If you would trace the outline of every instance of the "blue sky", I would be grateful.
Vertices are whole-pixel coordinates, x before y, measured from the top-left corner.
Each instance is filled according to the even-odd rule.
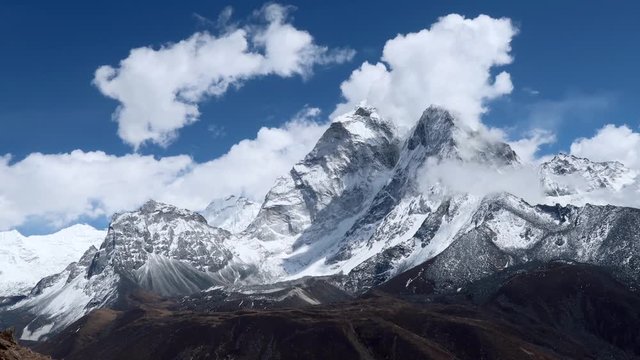
[[[485,121],[491,124],[516,124],[527,119],[527,105],[547,101],[563,101],[582,96],[605,97],[607,105],[594,112],[577,110],[577,116],[566,114],[556,146],[563,148],[576,137],[590,135],[598,125],[609,122],[637,125],[640,118],[639,100],[640,46],[632,40],[640,34],[640,5],[635,1],[593,2],[574,1],[552,2],[403,1],[385,2],[355,1],[289,3],[298,7],[294,14],[294,24],[312,33],[319,43],[331,46],[350,46],[358,52],[353,62],[320,69],[310,80],[270,78],[258,80],[203,104],[201,121],[182,130],[179,139],[166,149],[155,146],[144,147],[141,152],[162,155],[187,153],[202,161],[220,154],[238,140],[253,136],[262,125],[276,125],[288,118],[306,103],[330,112],[340,96],[338,86],[361,61],[378,59],[385,41],[396,34],[420,30],[434,22],[438,17],[454,12],[472,17],[482,13],[496,17],[509,16],[521,30],[513,42],[514,63],[508,66],[516,89],[508,99],[494,103]],[[115,123],[109,120],[117,102],[101,95],[91,83],[93,73],[99,65],[115,64],[127,55],[131,48],[177,41],[210,26],[197,19],[195,13],[214,20],[227,3],[209,0],[172,2],[136,1],[83,2],[79,1],[7,1],[0,12],[0,42],[4,51],[0,61],[0,117],[4,128],[0,135],[0,153],[12,153],[18,158],[32,152],[66,152],[77,148],[123,154],[131,151],[117,136]],[[258,0],[233,3],[236,16],[241,18],[262,5]],[[224,137],[206,130],[212,125],[223,130]],[[524,88],[540,91],[532,97]]]
[[[279,127],[306,105],[321,109],[324,117],[328,116],[341,101],[340,83],[365,61],[379,61],[385,42],[399,34],[411,33],[427,28],[441,16],[456,12],[470,19],[484,13],[494,18],[508,17],[519,30],[511,42],[513,62],[491,72],[508,71],[514,87],[512,92],[489,103],[490,111],[482,118],[486,124],[506,129],[512,138],[517,138],[535,127],[553,131],[558,141],[543,148],[544,153],[566,150],[577,137],[590,137],[605,124],[627,124],[635,132],[640,124],[639,90],[637,82],[640,77],[640,46],[636,38],[640,35],[640,5],[634,1],[564,1],[560,3],[552,1],[525,2],[517,1],[395,1],[391,2],[353,1],[291,1],[282,3],[295,6],[290,21],[295,27],[309,32],[316,43],[331,48],[349,48],[356,51],[351,61],[316,66],[310,78],[267,76],[245,82],[241,87],[199,103],[200,120],[179,130],[179,136],[166,147],[148,143],[137,150],[139,155],[152,155],[157,159],[168,156],[189,155],[198,163],[217,158],[242,139],[253,138],[261,127]],[[67,1],[23,1],[7,0],[0,11],[0,44],[4,52],[0,59],[0,124],[0,155],[12,154],[12,164],[35,152],[50,154],[67,153],[73,150],[100,151],[117,156],[131,154],[134,150],[118,136],[118,124],[111,119],[118,102],[103,95],[92,83],[95,70],[102,65],[116,66],[134,48],[146,46],[155,47],[184,39],[196,32],[208,31],[216,33],[215,20],[227,5],[234,6],[233,18],[243,22],[264,5],[262,1],[223,2],[217,1],[119,1],[97,2]],[[83,214],[69,222],[94,216]]]

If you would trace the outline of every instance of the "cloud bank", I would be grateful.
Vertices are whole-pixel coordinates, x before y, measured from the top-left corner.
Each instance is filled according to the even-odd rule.
[[[469,194],[480,197],[495,193],[506,192],[519,197],[533,204],[545,202],[544,192],[536,166],[530,165],[497,168],[474,162],[465,162],[454,160],[437,161],[429,158],[419,175],[423,193],[428,194],[432,186],[443,185],[448,192]]]
[[[0,231],[21,225],[33,218],[54,228],[59,228],[80,219],[108,216],[117,211],[133,209],[151,198],[196,210],[204,208],[212,199],[233,194],[243,194],[260,201],[278,176],[284,175],[293,165],[310,151],[328,125],[315,122],[320,109],[307,107],[279,128],[261,128],[255,139],[246,139],[236,144],[224,155],[214,160],[198,164],[186,155],[159,158],[134,154],[115,156],[100,151],[88,152],[78,150],[62,154],[48,154],[34,153],[13,164],[9,155],[0,158]]]
[[[586,179],[576,173],[550,177],[553,181],[576,191],[574,194],[559,196],[547,196],[538,169],[540,163],[550,159],[537,157],[536,153],[540,146],[556,140],[551,132],[535,131],[528,137],[509,144],[523,159],[523,165],[497,168],[476,163],[448,160],[439,162],[435,159],[429,159],[419,175],[423,193],[428,193],[432,186],[439,184],[452,193],[468,193],[480,197],[494,193],[507,192],[523,199],[532,204],[544,203],[551,204],[560,203],[580,206],[588,204],[640,207],[640,132],[635,131],[626,125],[619,126],[608,124],[599,129],[593,137],[576,139],[570,146],[570,154],[597,162],[619,161],[632,171],[625,173],[623,180],[618,179],[618,186],[592,189]]]
[[[115,67],[105,65],[96,70],[93,82],[104,95],[117,100],[120,104],[112,117],[118,124],[118,136],[136,149],[148,142],[166,146],[176,137],[179,129],[198,120],[200,115],[198,104],[209,97],[222,95],[232,87],[238,87],[250,79],[270,75],[289,77],[297,75],[306,78],[312,75],[314,65],[346,62],[353,57],[355,51],[348,49],[331,49],[315,44],[312,34],[296,28],[287,21],[290,8],[271,3],[255,13],[254,22],[243,27],[226,27],[221,35],[217,36],[207,32],[198,32],[184,40],[155,49],[151,47],[136,48]],[[225,9],[226,18],[230,17],[230,11]]]
[[[510,42],[518,31],[508,18],[495,19],[483,14],[471,20],[455,13],[441,18],[428,29],[396,37],[386,42],[381,60],[374,64],[365,62],[340,86],[344,102],[338,105],[332,116],[337,116],[363,101],[378,108],[382,115],[392,119],[402,127],[409,128],[415,123],[424,109],[431,104],[440,105],[457,113],[458,117],[474,130],[482,127],[480,116],[487,111],[486,102],[511,92],[513,88],[509,73],[502,71],[494,77],[491,72],[494,67],[508,64],[512,61]]]

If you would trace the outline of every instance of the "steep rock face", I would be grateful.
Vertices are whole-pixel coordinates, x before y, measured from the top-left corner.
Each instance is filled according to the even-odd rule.
[[[189,294],[237,279],[246,268],[232,261],[235,256],[222,244],[230,235],[227,231],[209,226],[200,214],[149,200],[139,210],[114,215],[107,234],[99,250],[91,247],[77,263],[72,263],[61,273],[44,278],[33,289],[27,298],[11,307],[0,319],[15,316],[30,320],[23,326],[22,339],[36,340],[49,333],[61,329],[93,309],[117,306],[122,297],[131,291],[140,288],[165,296]]]
[[[549,161],[540,165],[540,173],[545,192],[551,196],[557,196],[570,195],[588,192],[600,189],[607,189],[615,191],[619,190],[625,186],[632,184],[637,179],[637,174],[619,162],[612,161],[608,162],[594,162],[588,159],[565,154],[560,154],[555,156]]]
[[[3,331],[0,331],[0,359],[5,360],[51,360],[51,358],[34,352],[18,344],[14,336],[13,332],[7,330]]]
[[[242,196],[232,195],[224,198],[213,200],[201,213],[206,219],[209,225],[215,227],[223,229],[235,234],[245,230],[257,215],[260,209],[260,204],[252,201]]]
[[[446,230],[439,236],[452,235],[451,230],[461,226],[479,200],[464,194],[451,194],[437,184],[427,189],[421,182],[421,173],[429,170],[429,164],[444,161],[475,162],[494,167],[511,166],[518,163],[517,155],[507,144],[492,140],[480,133],[471,131],[458,122],[452,114],[442,108],[429,107],[423,114],[404,145],[393,175],[390,180],[375,197],[369,209],[348,232],[341,249],[327,261],[341,266],[343,272],[350,273],[348,282],[352,290],[361,289],[364,284],[374,285],[411,266],[416,265],[445,248],[446,237],[436,246],[422,249],[427,245],[413,238],[417,231],[436,231],[444,222]]]
[[[283,276],[295,274],[323,259],[330,250],[367,207],[373,197],[385,183],[397,160],[398,154],[398,141],[392,124],[380,118],[373,108],[362,107],[335,120],[306,158],[294,166],[287,176],[282,177],[268,193],[257,217],[240,236],[248,243],[260,243],[260,257],[270,264],[263,264],[268,273]]]

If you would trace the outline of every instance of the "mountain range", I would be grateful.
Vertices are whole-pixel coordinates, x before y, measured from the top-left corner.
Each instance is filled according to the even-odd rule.
[[[150,200],[137,210],[115,214],[105,233],[89,228],[57,236],[72,242],[74,250],[59,256],[32,279],[13,283],[0,277],[0,296],[6,297],[0,308],[0,327],[14,327],[24,341],[39,341],[42,352],[73,359],[99,352],[102,358],[133,358],[132,342],[116,343],[117,331],[132,337],[144,323],[149,334],[168,336],[165,331],[180,331],[181,326],[209,325],[211,336],[224,337],[219,346],[197,348],[205,338],[180,354],[175,343],[163,353],[139,353],[146,358],[198,358],[215,354],[249,359],[254,357],[237,353],[239,344],[255,346],[259,355],[268,350],[287,358],[282,330],[268,324],[268,318],[283,322],[301,342],[314,342],[299,324],[307,322],[324,329],[345,349],[340,358],[352,353],[364,358],[400,358],[404,356],[482,358],[487,354],[461,353],[466,334],[480,334],[479,322],[487,322],[486,334],[472,336],[480,347],[505,357],[527,354],[539,358],[598,357],[599,351],[615,358],[640,356],[640,334],[631,330],[640,316],[637,293],[640,276],[640,209],[590,203],[590,194],[639,190],[639,175],[617,162],[596,162],[562,153],[535,167],[522,163],[510,146],[483,129],[469,129],[448,110],[434,106],[427,108],[407,136],[372,108],[364,105],[334,120],[309,154],[278,179],[260,204],[238,194],[214,201],[200,213]],[[517,193],[482,185],[488,173],[498,179],[517,173],[529,180],[540,203],[532,203]],[[584,306],[602,306],[597,297],[612,289],[621,295],[606,306],[630,322],[618,329]],[[560,312],[573,305],[570,315],[579,331],[548,322],[538,307]],[[8,232],[0,241],[9,244],[0,256],[17,259],[28,241]],[[530,305],[535,312],[529,320],[558,337],[554,341],[526,327],[518,312]],[[558,297],[523,298],[531,286],[556,287]],[[226,338],[223,329],[243,329],[250,324],[262,332],[254,338],[235,333]],[[594,293],[560,288],[572,282],[594,287]],[[376,326],[352,315],[341,315],[361,308]],[[437,330],[463,332],[448,340],[439,339]],[[427,329],[415,324],[410,316],[440,325]],[[390,355],[375,346],[381,346],[405,349]],[[0,273],[20,270],[19,265],[4,265]],[[150,337],[141,337],[141,343],[158,346]],[[507,339],[503,342],[487,338],[489,334]],[[603,329],[625,335],[610,337]],[[582,352],[580,345],[593,340]]]

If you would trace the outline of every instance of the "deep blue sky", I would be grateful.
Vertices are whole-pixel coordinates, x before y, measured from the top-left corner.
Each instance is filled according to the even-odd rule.
[[[363,60],[378,61],[384,42],[399,33],[413,32],[430,26],[438,17],[455,12],[471,17],[483,13],[495,17],[510,17],[521,30],[513,43],[514,63],[506,67],[516,87],[512,95],[494,103],[485,121],[493,125],[513,127],[514,132],[526,130],[535,111],[557,117],[552,126],[558,132],[559,142],[547,150],[565,149],[576,136],[589,136],[604,123],[626,123],[637,129],[640,118],[638,81],[640,77],[640,5],[635,1],[515,1],[358,1],[290,1],[281,3],[296,5],[293,24],[312,33],[318,43],[333,47],[348,46],[359,52],[351,63],[317,69],[315,76],[305,82],[298,77],[286,79],[270,77],[249,82],[242,88],[202,104],[200,121],[181,130],[179,139],[166,149],[147,145],[140,152],[155,155],[191,154],[198,161],[208,160],[223,153],[238,140],[253,136],[262,125],[279,125],[306,104],[319,107],[328,115],[339,100],[339,85]],[[132,151],[117,136],[115,123],[109,118],[118,103],[101,95],[91,82],[95,69],[103,64],[116,65],[132,48],[180,40],[205,27],[193,14],[215,19],[222,8],[231,4],[240,20],[263,5],[262,1],[225,2],[217,1],[139,1],[121,0],[99,1],[51,1],[5,0],[0,8],[0,122],[0,154],[12,153],[17,160],[32,152],[57,153],[75,149],[98,150],[120,155]],[[225,135],[216,137],[206,129],[213,124],[223,128]],[[525,88],[537,90],[539,95],[531,95]]]

